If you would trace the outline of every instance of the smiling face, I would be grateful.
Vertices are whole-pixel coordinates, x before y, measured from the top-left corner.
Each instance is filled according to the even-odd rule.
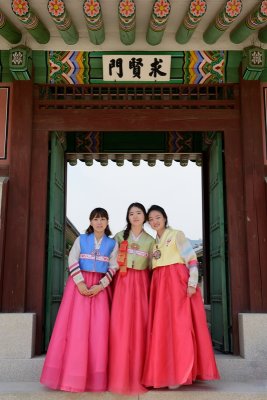
[[[133,206],[135,207],[131,207],[128,214],[128,218],[131,225],[134,227],[142,226],[144,224],[145,220],[145,216],[143,212],[140,208]]]
[[[108,225],[108,221],[107,218],[97,215],[92,219],[91,218],[90,223],[93,228],[94,232],[100,234],[98,235],[104,234],[105,230]]]
[[[164,231],[166,227],[166,218],[158,211],[151,211],[148,216],[148,220],[150,225],[152,228],[152,229],[156,230],[158,235],[160,236]]]

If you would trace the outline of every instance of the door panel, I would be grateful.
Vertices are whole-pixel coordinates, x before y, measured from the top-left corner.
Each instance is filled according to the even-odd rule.
[[[46,310],[45,333],[45,348],[47,348],[62,296],[63,292],[64,284],[65,242],[65,181],[65,143],[63,135],[55,132],[51,134],[50,163],[49,199],[48,222],[48,240],[47,263],[46,298]]]
[[[227,298],[227,263],[225,239],[226,237],[224,197],[223,166],[222,137],[218,132],[215,137],[211,146],[210,151],[209,173],[210,179],[209,185],[210,199],[210,290],[211,312],[211,332],[213,344],[216,349],[226,352],[230,352],[229,327],[229,320]]]

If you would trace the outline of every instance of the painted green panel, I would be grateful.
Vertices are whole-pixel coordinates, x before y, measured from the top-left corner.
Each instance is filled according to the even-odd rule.
[[[242,51],[227,51],[225,57],[225,82],[228,83],[238,83],[240,78],[240,67],[242,60]]]
[[[211,310],[211,332],[213,344],[216,349],[226,352],[230,352],[229,321],[229,313],[227,301],[228,286],[226,248],[225,241],[226,235],[225,218],[224,195],[222,145],[222,139],[220,134],[217,134],[210,149],[210,181],[209,185],[210,195],[210,288]]]
[[[202,132],[182,132],[168,132],[163,132],[82,132],[72,132],[67,134],[67,153],[98,153],[102,152],[111,153],[168,153],[168,152],[173,153],[201,153],[203,148]]]
[[[48,83],[48,69],[47,56],[47,52],[41,51],[32,51],[32,56],[34,68],[34,82],[37,83]]]
[[[108,133],[104,132],[102,135],[101,152],[114,152],[118,153],[123,152],[136,152],[140,153],[145,152],[163,152],[167,151],[166,134],[165,132],[146,132],[145,136],[143,132],[112,132]]]
[[[49,206],[48,213],[48,239],[47,262],[46,293],[45,328],[45,348],[47,348],[62,297],[64,284],[65,245],[64,241],[65,223],[65,164],[64,155],[65,149],[61,139],[55,131],[51,136],[50,161],[50,169],[49,192],[48,202]]]
[[[267,50],[265,50],[265,66],[263,71],[260,77],[260,80],[263,82],[267,82]]]

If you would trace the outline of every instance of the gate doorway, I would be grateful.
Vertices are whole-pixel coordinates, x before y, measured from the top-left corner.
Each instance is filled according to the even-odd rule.
[[[49,218],[47,244],[46,312],[45,333],[45,348],[47,346],[62,294],[64,285],[65,256],[64,223],[66,217],[65,206],[66,180],[66,160],[73,165],[80,159],[89,166],[95,159],[105,166],[109,159],[121,165],[125,159],[138,164],[142,158],[152,165],[159,159],[167,165],[172,162],[179,162],[183,166],[190,160],[202,167],[203,233],[203,264],[204,298],[214,346],[218,351],[231,352],[229,284],[227,257],[227,226],[225,218],[225,196],[223,148],[223,134],[211,132],[93,132],[86,133],[74,132],[63,133],[52,132],[50,139],[50,169],[48,211]],[[141,140],[136,140],[138,134]]]

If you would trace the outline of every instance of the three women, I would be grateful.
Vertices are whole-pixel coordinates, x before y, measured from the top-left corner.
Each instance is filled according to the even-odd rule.
[[[115,235],[115,240],[109,238],[108,215],[104,209],[98,208],[91,212],[89,229],[75,241],[69,257],[70,274],[49,346],[41,378],[41,382],[52,388],[69,391],[110,391],[123,394],[136,394],[145,392],[150,387],[158,388],[163,387],[175,388],[180,385],[189,385],[196,379],[208,380],[219,379],[200,292],[197,286],[198,280],[197,259],[192,247],[182,232],[168,228],[167,216],[163,208],[153,205],[147,212],[141,203],[132,203],[127,210],[127,228]],[[157,233],[156,241],[144,231],[143,226],[147,217],[151,226]],[[115,281],[110,319],[110,284],[119,264],[120,268]],[[151,286],[149,269],[152,261],[153,272]]]

